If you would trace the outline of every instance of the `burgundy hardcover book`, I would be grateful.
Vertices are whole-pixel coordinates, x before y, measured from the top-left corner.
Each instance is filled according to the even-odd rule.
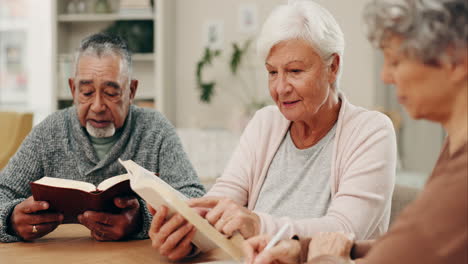
[[[31,190],[35,201],[48,201],[50,206],[49,210],[55,212],[59,212],[64,214],[64,219],[63,223],[78,223],[77,216],[88,210],[115,213],[121,210],[115,206],[113,201],[115,197],[130,196],[137,196],[132,190],[130,186],[129,179],[127,173],[109,178],[100,183],[97,187],[90,183],[73,180],[48,177],[44,177],[30,184]]]

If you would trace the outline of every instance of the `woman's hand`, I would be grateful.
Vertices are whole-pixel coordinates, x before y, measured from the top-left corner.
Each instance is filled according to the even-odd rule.
[[[166,220],[168,212],[168,208],[164,206],[161,206],[156,210],[148,205],[150,213],[153,214],[153,219],[149,231],[149,235],[152,241],[152,247],[158,250],[160,254],[167,257],[171,260],[178,260],[187,256],[192,250],[193,246],[191,242],[197,230],[179,214],[175,214]]]
[[[243,249],[246,259],[245,263],[250,264],[267,264],[271,263],[280,264],[295,264],[301,262],[301,245],[299,241],[295,240],[284,240],[280,241],[277,245],[272,248],[268,250],[264,250],[271,238],[267,235],[262,235],[251,238],[244,242]]]
[[[350,234],[346,234],[341,232],[323,232],[316,235],[312,237],[311,241],[308,248],[308,260],[312,260],[314,258],[319,256],[326,255],[341,257],[347,260],[351,259],[350,258],[350,254],[352,247],[354,243],[354,235]]]
[[[188,203],[191,207],[198,207],[211,209],[205,216],[209,223],[213,225],[217,230],[228,236],[232,236],[235,231],[239,231],[244,238],[249,238],[259,234],[260,228],[260,218],[254,213],[246,208],[227,198],[213,197],[203,197],[189,200]]]

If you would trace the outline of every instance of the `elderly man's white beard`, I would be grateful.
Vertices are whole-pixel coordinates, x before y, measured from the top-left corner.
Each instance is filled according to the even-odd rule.
[[[104,138],[113,136],[115,133],[115,126],[112,122],[109,126],[102,128],[97,128],[92,126],[90,122],[87,122],[86,125],[86,129],[89,134],[94,137],[99,138]]]

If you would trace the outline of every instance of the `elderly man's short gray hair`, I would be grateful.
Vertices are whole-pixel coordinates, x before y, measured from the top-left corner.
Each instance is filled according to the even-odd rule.
[[[122,38],[120,36],[103,33],[98,33],[90,36],[82,40],[75,57],[75,65],[78,66],[79,58],[84,55],[88,55],[100,57],[104,55],[118,55],[121,59],[122,65],[121,69],[122,71],[126,70],[127,78],[128,76],[128,82],[131,82],[132,64],[131,52],[126,41]],[[78,69],[75,67],[75,71]]]
[[[468,4],[467,0],[374,0],[366,6],[364,13],[364,18],[368,26],[368,38],[375,46],[382,47],[390,36],[399,36],[403,38],[403,42],[401,50],[404,54],[428,64],[437,64],[445,58],[449,58],[452,62],[461,56],[447,56],[446,52],[449,47],[456,52],[466,52],[468,33],[467,13],[468,15]]]
[[[311,1],[300,0],[298,1],[292,1],[288,4],[279,6],[273,10],[264,24],[257,41],[257,51],[262,60],[266,60],[272,47],[277,44],[283,41],[293,39],[301,39],[307,41],[321,57],[323,61],[327,64],[331,63],[332,54],[337,54],[340,58],[340,62],[337,79],[334,85],[337,89],[341,73],[345,43],[343,33],[340,27],[332,15],[323,7]]]

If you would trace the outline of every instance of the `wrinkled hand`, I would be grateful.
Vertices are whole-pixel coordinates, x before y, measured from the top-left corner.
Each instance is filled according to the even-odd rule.
[[[244,238],[249,238],[259,234],[260,228],[260,219],[258,215],[228,198],[212,197],[203,197],[189,200],[188,204],[192,207],[210,208],[211,210],[207,213],[205,217],[208,221],[211,224],[219,231],[228,236],[232,236],[235,231],[239,231]]]
[[[114,197],[114,205],[123,210],[119,214],[91,211],[87,211],[78,216],[78,221],[92,231],[90,232],[93,238],[99,241],[111,241],[123,239],[136,232],[141,222],[141,216],[139,211],[140,207],[138,200],[134,197]]]
[[[23,239],[29,241],[39,238],[49,233],[62,223],[63,219],[63,215],[58,213],[45,212],[49,207],[48,203],[44,201],[35,201],[31,195],[30,197],[17,205],[15,207],[10,218],[10,224],[9,228],[17,235]]]
[[[148,206],[150,213],[153,214],[153,218],[149,232],[149,235],[152,241],[152,247],[158,250],[160,254],[174,261],[179,260],[187,256],[192,250],[193,246],[191,242],[197,230],[179,214],[175,214],[166,220],[168,213],[168,208],[165,206],[161,206],[156,210],[150,206]],[[203,215],[202,211],[198,210],[197,211]]]
[[[350,252],[354,242],[354,235],[350,234],[346,234],[341,232],[322,232],[312,237],[312,239],[309,245],[308,254],[308,261],[318,256],[327,255],[341,257],[346,259],[350,259]]]
[[[301,246],[299,241],[295,240],[284,240],[280,241],[277,245],[268,250],[264,250],[271,238],[267,235],[261,235],[249,239],[245,241],[243,245],[243,249],[246,259],[246,264],[267,264],[271,263],[280,264],[293,264],[300,263],[301,251]]]

